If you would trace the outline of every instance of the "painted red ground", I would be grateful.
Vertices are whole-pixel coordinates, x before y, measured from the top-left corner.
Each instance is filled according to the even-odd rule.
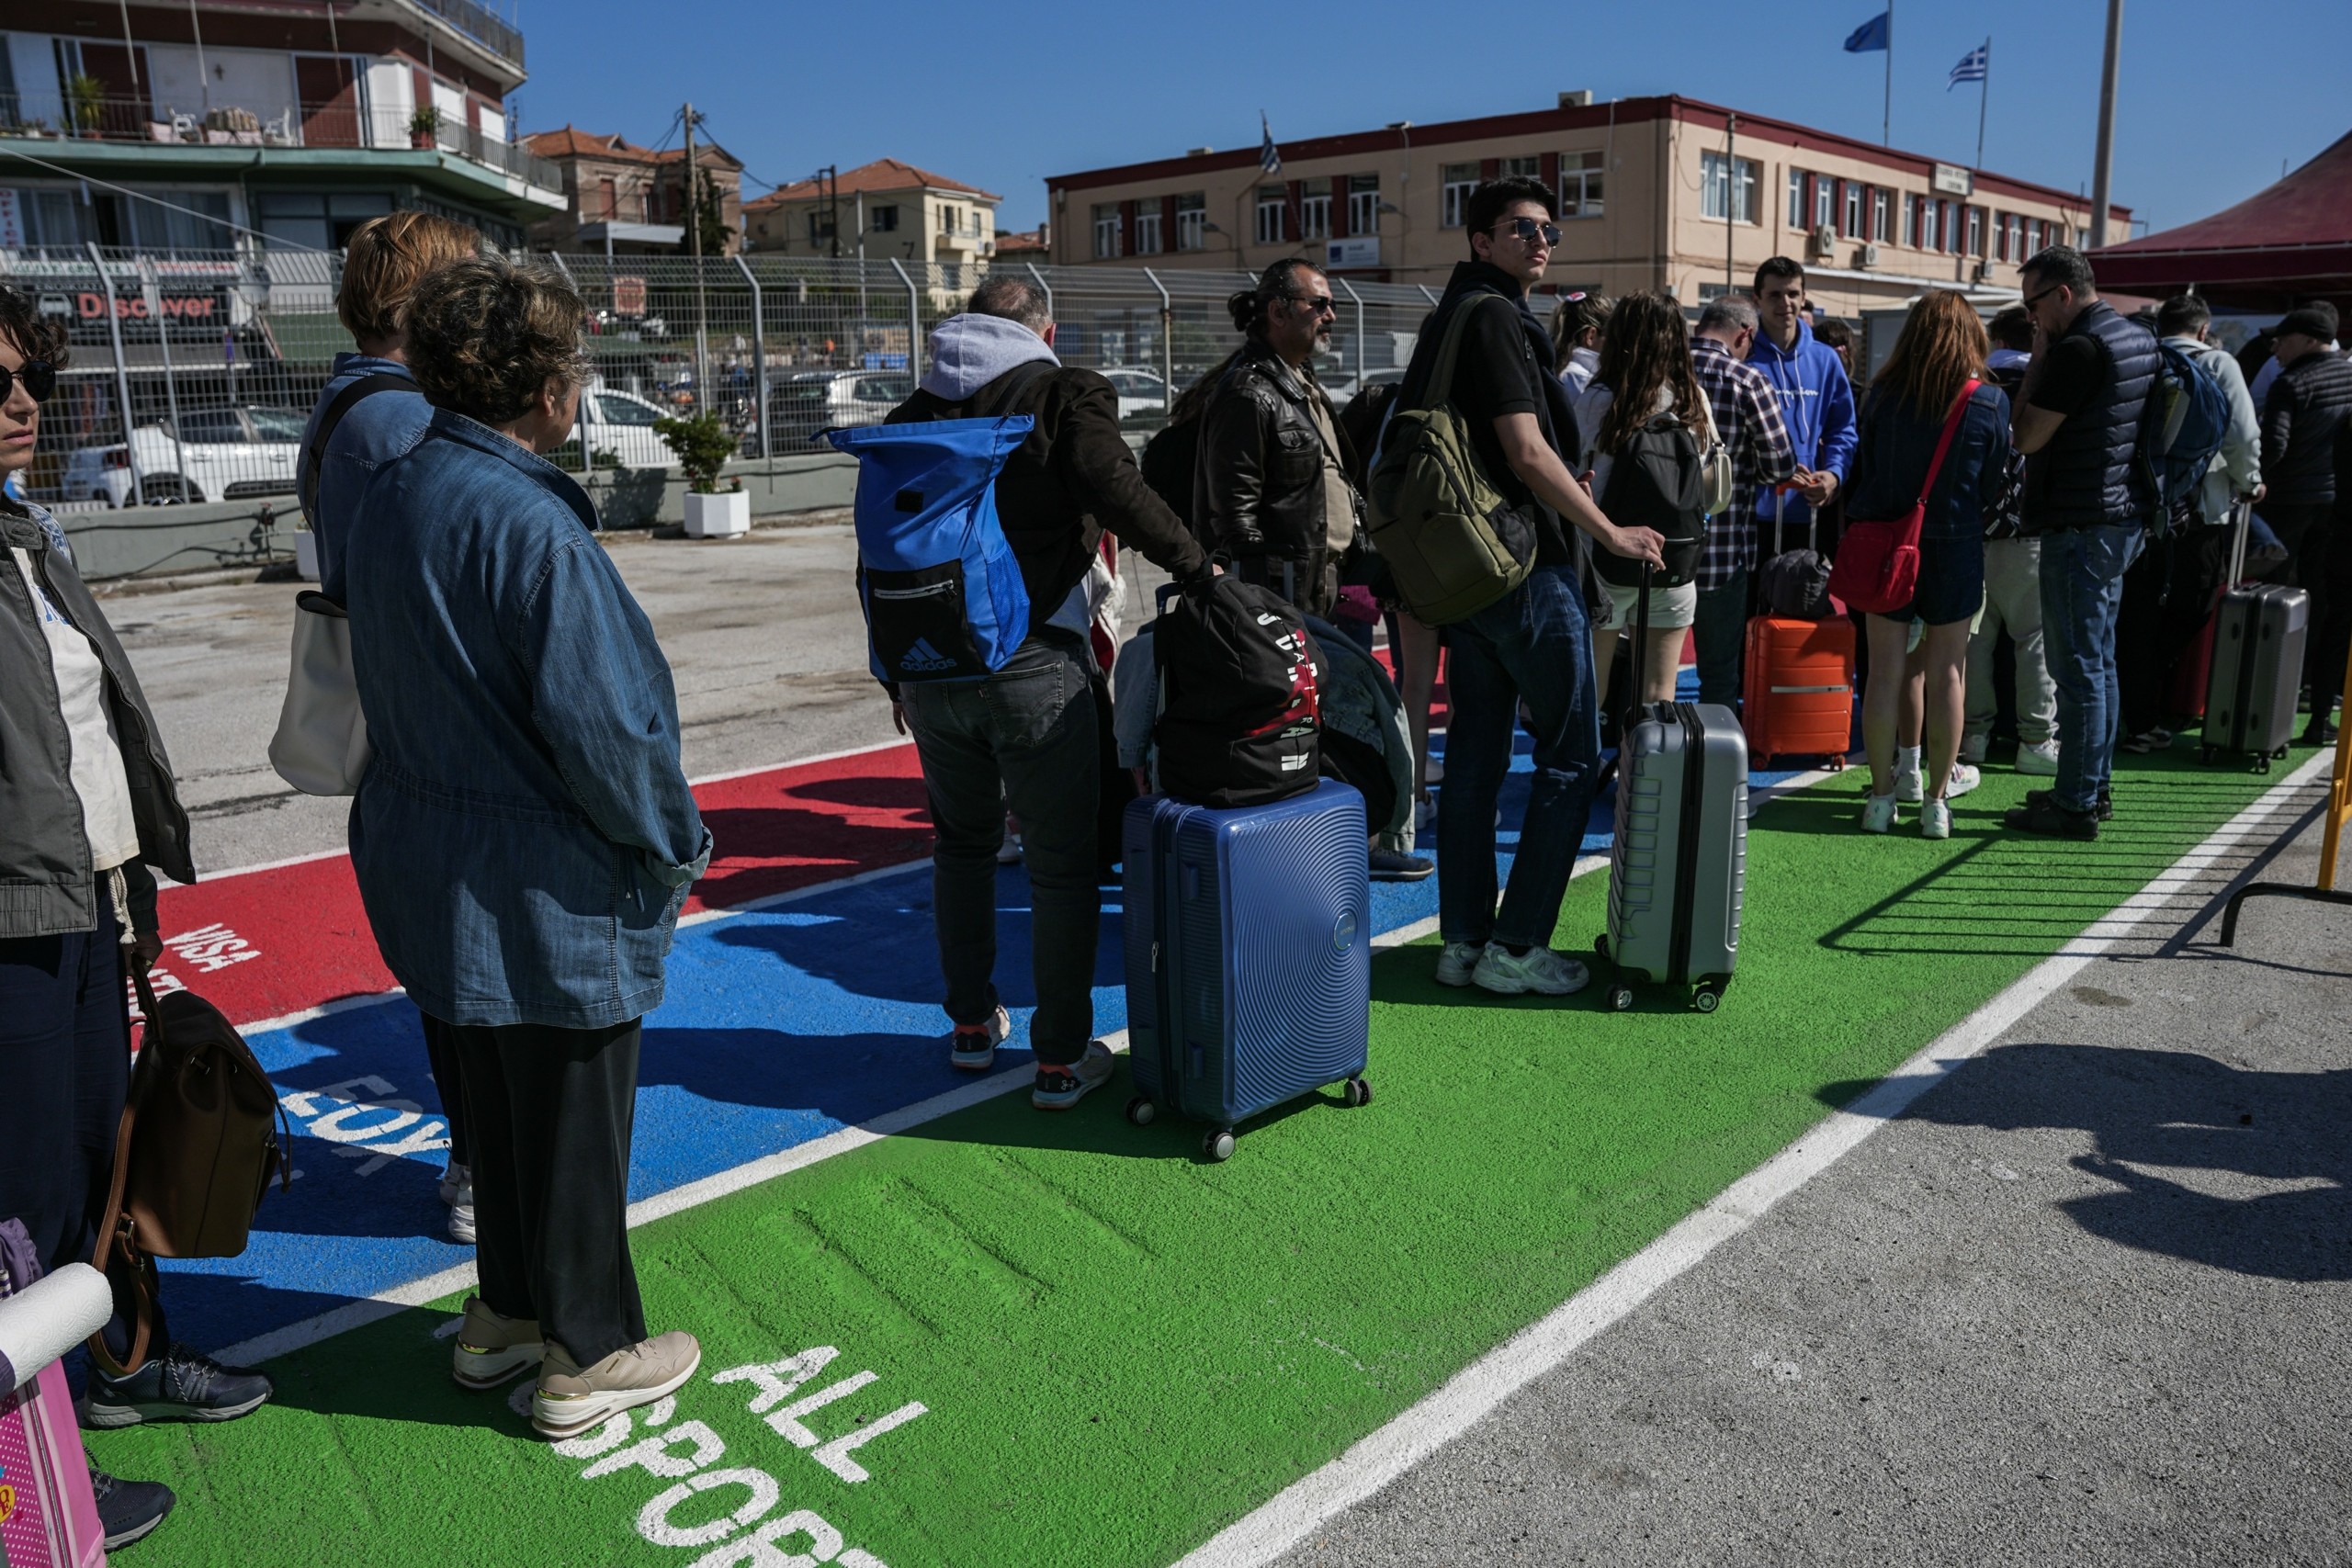
[[[397,985],[379,956],[346,854],[339,854],[163,889],[158,907],[167,950],[156,971],[159,987],[197,989],[240,1024],[278,1017],[350,996],[379,993]],[[910,743],[702,784],[695,792],[716,846],[712,866],[690,897],[687,908],[724,908],[922,857],[929,852],[931,833],[920,773]]]

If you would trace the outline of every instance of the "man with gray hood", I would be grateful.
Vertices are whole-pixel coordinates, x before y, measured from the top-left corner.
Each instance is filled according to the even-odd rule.
[[[981,681],[921,683],[892,693],[901,723],[917,743],[935,828],[933,911],[951,1020],[950,1063],[958,1069],[986,1071],[1010,1027],[994,983],[997,859],[1007,808],[1019,819],[1032,892],[1033,1052],[1037,1066],[1033,1105],[1064,1111],[1111,1077],[1115,1058],[1091,1033],[1091,996],[1101,907],[1096,854],[1101,754],[1084,581],[1104,529],[1182,581],[1208,572],[1207,558],[1184,525],[1146,483],[1119,430],[1116,392],[1102,375],[1059,365],[1045,291],[1017,279],[998,276],[979,286],[964,312],[941,323],[930,336],[931,366],[915,395],[887,416],[890,423],[1030,414],[1035,425],[996,479],[997,511],[1031,601],[1031,634],[1006,667]]]

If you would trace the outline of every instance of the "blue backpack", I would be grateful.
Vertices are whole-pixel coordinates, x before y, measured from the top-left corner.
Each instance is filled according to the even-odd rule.
[[[887,683],[979,680],[1005,667],[1028,635],[1032,610],[1022,575],[997,513],[994,480],[1035,423],[1028,414],[855,427],[827,432],[831,446],[860,459],[854,518],[860,556],[860,583],[875,675]]]
[[[2158,369],[2143,418],[2138,452],[2157,504],[2154,524],[2160,536],[2167,531],[2175,513],[2196,494],[2226,435],[2230,412],[2227,398],[2220,384],[2188,354],[2160,338]]]

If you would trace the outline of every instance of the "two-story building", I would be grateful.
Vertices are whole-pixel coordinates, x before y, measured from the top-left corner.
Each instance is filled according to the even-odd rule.
[[[1777,254],[1804,260],[1814,299],[1839,315],[1898,302],[1928,287],[2014,287],[2014,265],[2047,243],[2086,243],[2091,218],[2086,199],[2049,186],[1675,96],[1596,103],[1576,92],[1550,109],[1428,125],[1401,121],[1376,130],[1283,142],[1279,173],[1264,173],[1256,145],[1048,178],[1053,263],[1256,271],[1282,255],[1306,254],[1343,276],[1440,287],[1467,249],[1463,213],[1472,189],[1505,173],[1535,175],[1559,193],[1562,234],[1546,283],[1553,289],[1663,290],[1688,303],[1748,286],[1755,265]],[[2128,232],[2129,209],[2115,207],[2114,222]]]
[[[682,254],[688,251],[684,148],[647,149],[620,136],[586,132],[566,124],[561,130],[526,135],[523,144],[560,171],[567,205],[563,212],[542,219],[531,226],[529,243],[534,249],[565,252],[601,250],[613,254]],[[741,163],[718,145],[697,139],[694,158],[702,174],[699,200],[707,201],[727,231],[719,248],[705,247],[705,254],[734,254],[742,244]]]
[[[887,157],[854,168],[784,186],[743,205],[744,249],[764,254],[937,263],[942,266],[941,282],[948,288],[969,287],[995,253],[997,194]]]
[[[90,243],[157,251],[230,250],[243,229],[257,231],[270,247],[334,249],[365,219],[400,208],[435,211],[473,224],[496,244],[519,246],[531,221],[565,203],[555,168],[513,143],[504,100],[525,78],[522,35],[474,0],[47,0],[8,8],[0,40],[0,253],[73,253]]]

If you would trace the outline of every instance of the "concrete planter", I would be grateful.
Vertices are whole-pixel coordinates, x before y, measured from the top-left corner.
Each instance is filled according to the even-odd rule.
[[[322,580],[315,533],[303,528],[294,534],[298,575],[302,581],[315,582]]]
[[[750,494],[742,490],[712,494],[687,493],[684,498],[684,533],[690,538],[731,538],[747,535],[751,525]]]

